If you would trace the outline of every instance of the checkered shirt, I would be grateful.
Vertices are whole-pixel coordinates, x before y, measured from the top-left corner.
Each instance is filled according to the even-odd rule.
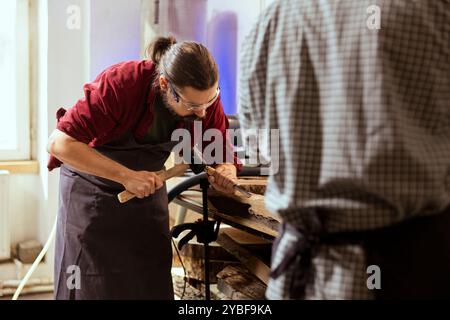
[[[239,117],[245,141],[248,129],[279,129],[278,153],[269,155],[273,163],[278,162],[278,170],[270,177],[266,194],[266,208],[280,214],[284,221],[303,229],[309,216],[303,212],[308,208],[320,208],[326,213],[322,218],[324,232],[368,230],[391,225],[415,216],[438,213],[450,204],[450,0],[280,0],[266,9],[246,39],[242,50],[239,101]],[[311,261],[315,276],[307,285],[305,299],[365,299],[373,296],[366,286],[367,275],[364,248],[357,245],[318,245]],[[291,299],[289,286],[299,264],[292,263],[284,274],[270,281],[266,297],[272,299]],[[298,241],[288,232],[283,232],[272,258],[272,269],[278,265],[285,254]]]

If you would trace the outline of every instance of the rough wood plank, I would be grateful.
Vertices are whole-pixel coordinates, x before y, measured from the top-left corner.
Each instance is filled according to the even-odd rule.
[[[179,299],[188,300],[204,300],[204,294],[199,290],[192,286],[180,276],[172,274],[172,278],[174,291],[174,295]]]
[[[33,263],[41,251],[42,251],[43,247],[37,240],[28,240],[30,241],[25,241],[18,244],[17,245],[15,249],[15,254],[18,260],[25,264],[29,264]]]
[[[242,231],[238,229],[229,227],[224,227],[226,228],[221,228],[220,232],[225,234],[227,235],[234,241],[240,245],[247,247],[266,246],[270,245],[273,243],[272,242],[262,238],[254,235],[247,232]]]
[[[217,275],[218,279],[218,289],[232,300],[261,300],[265,299],[266,286],[249,272],[248,270],[241,266],[237,265],[238,266],[228,266]]]
[[[247,231],[256,233],[260,236],[273,240],[278,235],[279,223],[275,221],[275,223],[262,219],[260,219],[248,213],[248,210],[242,212],[242,210],[236,210],[236,207],[231,206],[226,212],[222,212],[219,210],[209,201],[209,212],[211,217],[217,219],[221,219],[223,222],[228,224],[237,228],[243,229]],[[202,213],[201,196],[198,192],[184,192],[175,199],[174,203],[185,207],[192,211],[200,214]]]
[[[188,257],[199,259],[204,259],[204,245],[198,242],[194,239],[190,240],[187,244],[183,246],[182,250],[180,252],[181,256]],[[209,245],[209,258],[213,260],[232,261],[236,261],[236,259],[228,252],[224,249],[216,242],[211,242]],[[187,233],[182,233],[178,238],[174,240],[176,245],[178,245],[179,240],[182,239],[183,235]]]
[[[205,264],[203,259],[197,259],[189,257],[183,257],[182,259],[186,270],[186,274],[188,278],[194,279],[199,281],[204,282],[205,278],[204,270]],[[226,261],[216,260],[210,260],[210,267],[209,280],[211,284],[217,283],[217,274],[227,266],[233,264],[238,264],[239,262]]]
[[[249,251],[238,244],[226,234],[222,233],[223,234],[219,234],[217,241],[222,247],[234,256],[246,267],[260,280],[267,285],[269,280],[270,268],[265,263],[255,256]]]
[[[258,179],[254,177],[242,177],[238,179],[238,184],[245,190],[249,192],[261,195],[264,195],[266,191],[267,182],[267,178],[262,177]]]
[[[227,202],[232,202],[236,208],[243,208],[239,210],[246,210],[246,212],[252,215],[261,219],[265,219],[269,222],[273,222],[280,223],[281,219],[278,215],[273,213],[266,209],[264,201],[264,196],[259,194],[252,194],[251,198],[247,198],[242,196],[237,193],[231,194],[223,193],[211,188],[208,193],[208,198],[218,210],[220,210],[227,205]]]
[[[276,224],[268,224],[264,221],[259,221],[255,219],[255,220],[250,217],[242,217],[238,215],[233,216],[228,213],[223,213],[216,209],[210,204],[210,211],[213,211],[213,218],[220,218],[224,220],[224,222],[229,224],[233,226],[244,228],[248,230],[255,230],[261,233],[272,237],[271,240],[276,237],[277,237],[278,233],[278,228]]]
[[[227,216],[226,218],[238,223],[241,221],[251,228],[262,230],[275,237],[277,235],[280,223],[280,218],[274,214],[265,209],[264,196],[255,194],[254,193],[250,199],[238,197],[237,195],[225,194],[211,188],[208,195],[208,202],[211,210],[215,210],[218,214]],[[267,231],[268,229],[272,231]]]

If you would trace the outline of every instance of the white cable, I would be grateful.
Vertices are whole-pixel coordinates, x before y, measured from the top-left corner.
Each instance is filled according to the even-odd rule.
[[[47,241],[45,245],[39,255],[34,262],[28,271],[25,276],[21,281],[12,299],[13,300],[17,300],[21,292],[28,281],[32,274],[37,268],[39,264],[47,252],[54,237],[56,232],[57,220],[56,218],[52,229]]]

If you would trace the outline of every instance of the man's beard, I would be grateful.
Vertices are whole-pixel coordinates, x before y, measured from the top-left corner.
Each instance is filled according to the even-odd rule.
[[[168,101],[168,98],[166,93],[164,92],[160,92],[160,95],[161,101],[165,108],[169,110],[169,111],[177,120],[187,122],[192,122],[197,120],[201,120],[201,118],[200,118],[194,114],[187,116],[181,116],[175,112],[175,111],[171,106]]]

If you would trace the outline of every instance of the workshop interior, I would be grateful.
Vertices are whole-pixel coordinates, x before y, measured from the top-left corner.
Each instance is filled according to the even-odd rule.
[[[385,263],[375,259],[387,252],[389,257],[398,256],[389,244],[407,242],[407,235],[415,239],[414,257],[441,265],[438,273],[450,264],[450,238],[444,235],[435,242],[446,245],[444,251],[419,249],[427,231],[445,229],[445,220],[437,223],[412,219],[418,211],[444,212],[450,203],[450,73],[449,60],[450,28],[439,26],[439,19],[424,23],[436,46],[435,55],[411,54],[395,59],[405,38],[388,52],[400,71],[407,56],[406,71],[373,77],[370,52],[376,45],[359,46],[365,36],[349,42],[352,23],[333,18],[340,6],[360,1],[298,1],[312,18],[303,24],[307,34],[303,37],[276,28],[290,18],[283,0],[4,0],[0,1],[0,300],[106,299],[243,300],[290,299],[371,299],[385,289],[387,299],[403,299],[396,291],[441,298],[442,290],[427,286],[430,267],[423,267],[421,280],[395,283],[395,273],[408,267],[408,255]],[[155,85],[170,99],[187,101],[188,91],[180,91],[168,67],[177,61],[175,55],[205,48],[215,74],[210,98],[187,103],[189,112],[210,112],[220,99],[224,124],[239,133],[230,142],[238,168],[227,192],[215,186],[224,171],[204,158],[197,145],[190,149],[192,163],[179,163],[172,150],[161,150],[170,144],[138,145],[131,133],[132,145],[101,144],[132,115],[125,107],[118,117],[101,95],[116,97],[119,105],[127,105],[139,84],[151,68],[158,68]],[[256,127],[279,125],[280,172],[273,175],[261,142],[249,151],[241,129],[245,115],[253,119]],[[126,151],[130,169],[152,171],[151,191],[140,197],[131,182],[118,183],[105,177],[115,170],[97,170],[94,159],[105,164],[110,151],[119,160]],[[274,208],[294,203],[294,207],[309,204],[302,216],[307,236],[291,228],[292,211],[274,212]],[[395,82],[405,73],[417,82],[422,71],[431,80],[412,97],[402,100],[401,95],[411,88]],[[308,233],[316,227],[314,217],[336,217],[323,224],[338,233],[325,236],[320,242]],[[279,82],[271,74],[285,53],[299,58],[289,58],[276,77],[296,68],[306,70]],[[369,36],[388,34],[395,23],[390,20],[377,31],[369,30],[371,10],[360,12]],[[90,162],[81,167],[64,155],[59,141],[64,141]],[[160,46],[179,46],[169,55],[161,56],[160,64],[150,61],[158,37]],[[430,102],[430,113],[405,108],[394,114],[392,105],[417,104]],[[358,272],[359,244],[365,240],[372,252]],[[407,230],[383,219],[386,206],[395,222],[410,219],[413,226]],[[115,280],[89,292],[90,281],[96,276]],[[364,233],[362,209],[370,213],[374,232]],[[334,64],[346,43],[357,52],[344,57],[345,64]],[[331,93],[347,88],[352,96],[336,102]],[[439,66],[425,63],[417,70],[412,69],[416,58],[439,61]],[[450,17],[449,2],[438,1],[443,16]],[[357,105],[354,118],[346,115],[350,108],[339,109],[340,104]],[[312,192],[303,186],[317,180],[323,189]],[[306,128],[321,126],[323,141]],[[100,128],[107,128],[90,141],[82,139]],[[283,115],[284,101],[299,103]],[[284,99],[295,90],[304,93],[301,98]],[[396,184],[372,183],[381,176]],[[408,14],[413,15],[425,1],[418,1]],[[259,98],[267,102],[265,112],[256,105]],[[424,41],[422,37],[404,36],[412,43]],[[152,117],[172,117],[173,113],[161,111]],[[361,85],[349,90],[345,81],[355,81]],[[316,284],[304,287],[308,276],[315,277]],[[359,180],[353,184],[344,182],[353,173]],[[393,224],[393,228],[377,234],[377,228]],[[82,133],[70,124],[71,120],[83,125]],[[434,8],[421,8],[426,20]],[[197,61],[185,64],[186,71],[195,69]],[[370,113],[385,102],[390,108]],[[314,276],[300,269],[308,269],[314,264]],[[331,200],[321,207],[320,200],[329,196]],[[315,162],[305,166],[295,166],[300,161]],[[420,180],[407,180],[410,171]],[[299,155],[287,154],[299,146]],[[374,154],[371,148],[381,148],[383,153]],[[210,88],[191,87],[195,92]],[[313,71],[306,68],[324,63]],[[301,44],[310,49],[296,51]],[[391,89],[396,92],[377,98]],[[333,169],[341,172],[331,179]],[[325,22],[315,24],[319,15]],[[291,40],[281,43],[284,34]],[[433,247],[432,239],[423,246]],[[315,89],[325,96],[314,96]],[[335,128],[343,123],[347,130]],[[321,112],[311,109],[316,103]],[[76,233],[87,228],[91,233]],[[306,149],[317,147],[310,155]],[[450,298],[450,288],[443,295]],[[146,118],[140,113],[136,121]],[[302,173],[311,169],[310,177]],[[387,39],[380,47],[391,44]]]

